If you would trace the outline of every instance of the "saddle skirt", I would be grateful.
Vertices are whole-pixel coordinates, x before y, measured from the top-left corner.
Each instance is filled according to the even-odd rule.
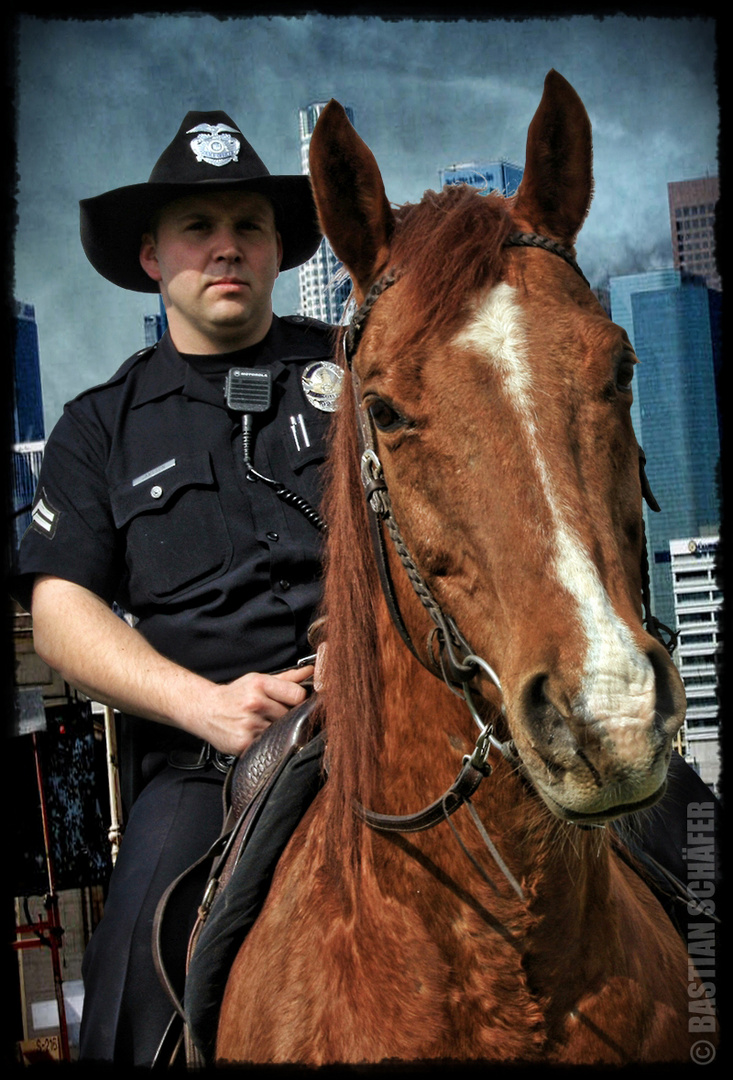
[[[221,836],[207,854],[171,885],[159,904],[154,935],[158,972],[185,1027],[186,1058],[195,1065],[213,1062],[219,1012],[229,972],[235,956],[263,906],[280,856],[323,782],[324,735],[314,731],[313,715],[318,698],[315,692],[302,704],[271,725],[232,767],[224,789],[228,807]],[[186,877],[200,875],[202,900],[189,944],[185,987],[172,987],[167,976],[165,959],[167,948],[174,948],[175,928],[165,913],[175,911],[175,893]]]

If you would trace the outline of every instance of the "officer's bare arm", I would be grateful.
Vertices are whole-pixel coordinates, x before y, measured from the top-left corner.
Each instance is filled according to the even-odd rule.
[[[306,691],[298,684],[312,674],[313,668],[303,668],[276,676],[250,673],[226,685],[216,684],[163,657],[135,630],[115,614],[99,596],[80,586],[56,577],[39,575],[34,584],[32,607],[34,639],[36,653],[70,684],[93,699],[123,711],[188,731],[210,743],[222,752],[239,755],[268,724],[305,699]]]

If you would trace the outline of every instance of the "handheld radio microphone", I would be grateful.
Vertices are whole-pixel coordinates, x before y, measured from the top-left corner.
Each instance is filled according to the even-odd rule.
[[[265,412],[270,408],[272,396],[272,377],[270,368],[231,368],[225,379],[225,396],[227,406],[233,411],[242,413],[242,431],[243,457],[247,472],[247,478],[251,480],[259,480],[275,490],[276,494],[285,502],[299,510],[319,531],[326,531],[326,525],[317,512],[300,496],[293,492],[284,485],[261,474],[255,470],[252,461],[253,415]]]
[[[231,368],[227,375],[225,382],[225,394],[227,406],[234,411],[242,413],[242,433],[244,460],[249,472],[254,472],[251,460],[251,452],[253,414],[267,411],[271,403],[272,381],[270,368]]]
[[[270,407],[272,385],[271,370],[267,368],[231,368],[227,375],[225,382],[225,393],[227,406],[234,411],[248,414],[266,411]]]

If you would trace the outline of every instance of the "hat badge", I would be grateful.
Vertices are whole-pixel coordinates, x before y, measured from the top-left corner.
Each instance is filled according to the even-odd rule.
[[[202,161],[215,166],[221,166],[238,161],[238,154],[240,147],[240,142],[229,133],[238,134],[237,130],[221,123],[214,125],[202,123],[189,130],[187,134],[198,133],[190,144],[198,162]]]

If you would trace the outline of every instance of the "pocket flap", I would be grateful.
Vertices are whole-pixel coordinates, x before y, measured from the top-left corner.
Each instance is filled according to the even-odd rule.
[[[214,479],[209,451],[200,451],[193,454],[178,456],[168,460],[133,478],[126,480],[112,488],[110,498],[116,527],[121,528],[138,514],[163,510],[174,496],[183,489],[196,486],[205,487],[214,485]]]

